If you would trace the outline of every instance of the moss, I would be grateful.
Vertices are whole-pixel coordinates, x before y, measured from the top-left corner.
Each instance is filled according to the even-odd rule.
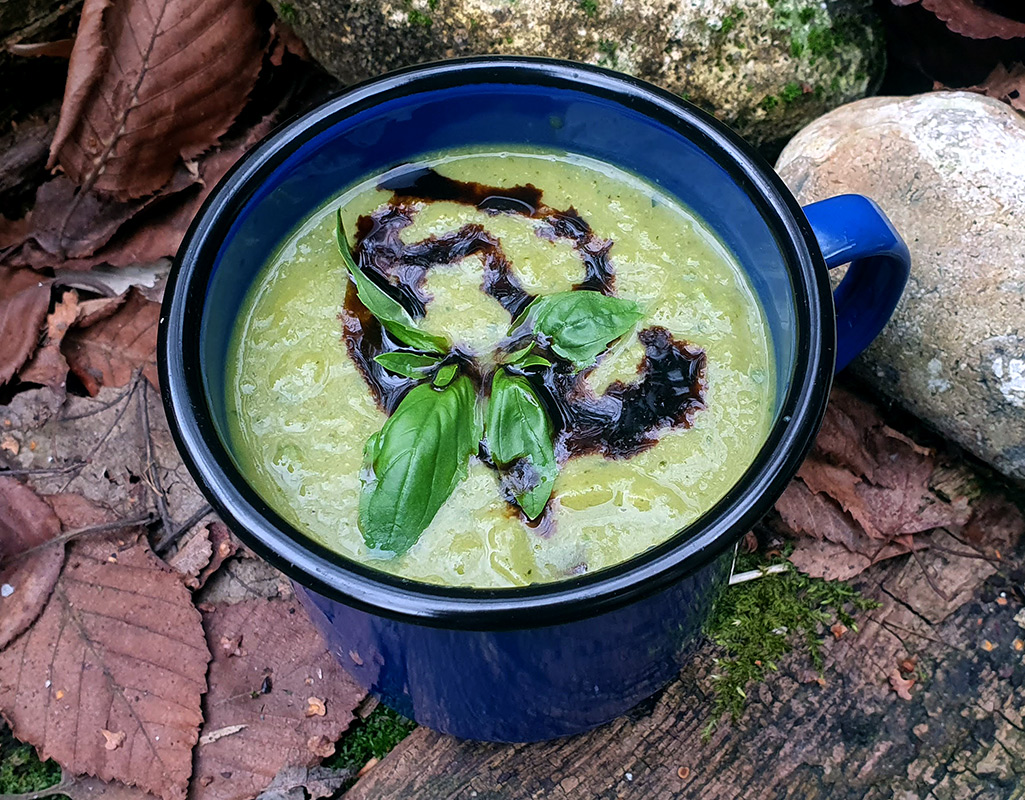
[[[56,762],[51,760],[44,762],[40,761],[33,748],[16,740],[7,726],[0,723],[0,794],[17,794],[37,791],[58,783],[60,779],[60,769]]]
[[[804,44],[799,40],[795,38],[791,38],[790,45],[790,52],[792,57],[799,58],[802,54],[804,50]]]
[[[367,718],[353,724],[336,746],[336,753],[323,763],[327,767],[352,771],[354,783],[356,774],[371,758],[382,758],[403,740],[416,727],[416,723],[405,718],[383,705],[379,705]]]
[[[728,34],[736,25],[737,21],[735,17],[731,16],[727,16],[722,21],[720,31],[723,35]]]
[[[432,24],[432,20],[430,16],[416,9],[411,9],[408,13],[407,17],[409,24],[418,27],[429,28]]]
[[[296,10],[293,4],[288,2],[281,2],[278,7],[278,13],[282,20],[290,24],[294,24],[296,22],[297,16]]]
[[[578,0],[578,5],[585,15],[592,18],[596,16],[598,11],[598,5],[597,0]]]
[[[759,105],[763,109],[767,111],[771,111],[779,105],[779,99],[773,95],[766,95],[761,101]]]
[[[795,81],[791,81],[786,84],[781,91],[780,96],[783,103],[786,104],[792,103],[802,97],[803,91],[800,84]]]
[[[428,5],[429,9],[433,11],[436,10],[439,4],[440,0],[428,0]]]
[[[816,12],[814,8],[806,7],[799,10],[798,17],[799,21],[803,24],[808,24],[816,17]]]
[[[737,572],[763,567],[772,563],[785,564],[790,568],[782,574],[768,574],[758,579],[727,588],[717,600],[706,626],[706,634],[723,651],[715,661],[715,671],[712,677],[715,690],[714,713],[705,734],[710,734],[723,713],[729,712],[736,720],[745,708],[748,685],[764,680],[770,671],[776,671],[778,661],[794,648],[804,652],[813,667],[821,672],[824,665],[821,649],[824,636],[833,623],[840,622],[853,631],[858,629],[852,613],[878,607],[879,603],[865,598],[847,583],[808,577],[798,572],[781,556],[767,562],[749,556],[738,558]]]

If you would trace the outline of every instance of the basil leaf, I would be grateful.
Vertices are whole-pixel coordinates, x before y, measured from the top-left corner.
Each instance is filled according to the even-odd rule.
[[[494,374],[485,427],[488,445],[493,461],[502,469],[519,505],[529,519],[535,519],[542,513],[551,495],[558,468],[554,451],[552,423],[541,401],[527,380],[500,369]]]
[[[512,363],[511,366],[514,366],[520,369],[524,369],[529,367],[538,366],[545,368],[551,367],[552,363],[547,359],[539,355],[530,355],[520,360]]]
[[[408,313],[400,304],[388,295],[366,276],[355,261],[350,251],[344,230],[340,210],[336,214],[336,242],[346,267],[353,279],[360,299],[367,308],[381,323],[386,329],[403,343],[413,348],[436,353],[447,353],[451,347],[446,339],[420,330]]]
[[[534,329],[550,339],[552,350],[573,363],[578,370],[591,365],[610,342],[625,334],[643,316],[635,302],[587,290],[578,290],[540,297],[533,301],[513,325],[514,330],[526,319],[532,320]]]
[[[439,356],[399,351],[380,353],[373,359],[390,372],[409,378],[418,379],[426,378],[426,373],[440,362],[441,358]]]
[[[448,364],[440,369],[435,376],[432,384],[437,387],[445,387],[453,380],[456,375],[458,368],[457,364]]]
[[[439,390],[426,383],[414,387],[402,400],[379,432],[367,441],[358,516],[359,526],[367,546],[400,555],[413,546],[460,481],[466,477],[470,456],[478,451],[482,430],[473,382],[465,375],[457,378],[445,389]]]
[[[502,359],[502,363],[514,363],[526,357],[534,347],[535,342],[531,341],[526,346],[514,351],[505,353]]]

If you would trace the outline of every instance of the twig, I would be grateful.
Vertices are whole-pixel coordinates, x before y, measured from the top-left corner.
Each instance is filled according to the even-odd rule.
[[[103,403],[99,406],[79,414],[63,416],[59,416],[55,419],[60,422],[74,421],[96,415],[118,404],[129,394],[134,391],[135,385],[135,377],[133,380],[119,395],[109,401]]]
[[[735,585],[764,577],[771,574],[779,574],[787,572],[791,569],[789,564],[775,564],[764,568],[733,574],[729,580],[729,585]]]
[[[31,792],[4,794],[0,794],[0,800],[37,800],[55,795],[60,795],[73,785],[73,781],[68,780],[62,777],[62,779],[59,783],[47,788]]]
[[[77,470],[81,470],[87,463],[83,461],[77,461],[70,464],[59,467],[14,469],[0,468],[0,475],[5,476],[53,475],[65,474]]]
[[[179,525],[173,530],[165,530],[164,534],[156,544],[153,549],[157,554],[162,556],[179,537],[201,521],[205,517],[213,512],[213,508],[208,504],[204,504],[184,522]]]
[[[156,517],[151,513],[135,518],[114,521],[67,531],[45,542],[15,554],[5,561],[0,561],[0,566],[5,566],[52,545],[65,543],[79,537],[90,534],[116,531],[149,524],[155,521]]]
[[[140,415],[146,452],[146,467],[147,483],[153,494],[161,520],[162,526],[165,531],[170,531],[175,529],[174,521],[170,513],[167,502],[167,496],[162,486],[154,453],[148,407],[148,383],[144,382],[141,385]]]

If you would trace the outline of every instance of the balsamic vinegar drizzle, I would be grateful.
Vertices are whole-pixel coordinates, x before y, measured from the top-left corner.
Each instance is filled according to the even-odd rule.
[[[585,264],[585,278],[573,288],[614,294],[615,274],[609,256],[614,242],[599,238],[572,207],[562,212],[544,205],[541,190],[530,184],[506,188],[450,179],[427,167],[387,179],[378,188],[394,192],[389,204],[357,220],[355,257],[366,275],[404,307],[415,318],[424,316],[431,298],[424,289],[428,270],[477,254],[483,265],[482,290],[500,303],[514,318],[534,299],[518,281],[499,241],[477,224],[468,224],[456,231],[409,244],[402,243],[399,231],[411,225],[420,204],[445,201],[470,205],[489,214],[516,214],[543,222],[535,233],[548,240],[569,239]],[[523,371],[546,404],[556,430],[556,445],[559,460],[593,452],[608,458],[629,458],[657,444],[659,432],[676,427],[690,428],[696,413],[704,407],[706,357],[703,350],[676,339],[663,327],[648,327],[637,334],[645,352],[635,382],[614,382],[600,396],[594,394],[584,378],[586,371],[574,374],[569,364],[538,344],[535,348],[555,364],[552,369]],[[353,285],[348,284],[341,316],[347,349],[381,407],[390,414],[415,381],[389,373],[373,359],[378,353],[402,349],[361,303]],[[457,351],[445,360],[458,361],[479,386],[485,380],[471,354]],[[491,466],[491,460],[482,448],[482,460]]]

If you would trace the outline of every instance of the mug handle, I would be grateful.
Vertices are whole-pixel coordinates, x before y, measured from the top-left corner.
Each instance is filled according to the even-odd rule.
[[[863,195],[838,195],[803,207],[805,213],[820,247],[827,267],[831,269],[849,263],[850,267],[834,293],[837,339],[835,372],[842,370],[876,338],[890,318],[904,289],[910,273],[910,254],[908,248],[887,217],[872,200]]]

